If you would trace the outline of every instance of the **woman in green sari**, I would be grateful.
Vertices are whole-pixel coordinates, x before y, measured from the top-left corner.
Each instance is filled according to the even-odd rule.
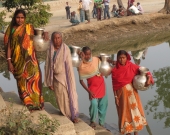
[[[26,15],[24,10],[20,9],[15,11],[14,16],[11,22],[11,23],[7,29],[4,38],[4,44],[6,48],[6,54],[8,65],[8,69],[14,76],[17,82],[18,92],[21,100],[25,106],[27,106],[30,111],[43,109],[44,105],[44,103],[42,95],[42,80],[40,68],[37,60],[36,55],[33,44],[33,40],[32,39],[34,34],[34,30],[32,25],[28,24],[25,23]]]

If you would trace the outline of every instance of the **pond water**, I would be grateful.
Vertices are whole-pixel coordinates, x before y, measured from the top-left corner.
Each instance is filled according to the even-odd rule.
[[[155,80],[155,85],[148,89],[150,90],[144,91],[139,91],[140,96],[144,107],[147,120],[149,125],[150,131],[150,133],[145,129],[141,131],[141,135],[169,135],[170,133],[170,62],[169,57],[170,59],[170,46],[168,42],[164,42],[164,43],[154,46],[149,47],[144,49],[146,50],[145,59],[140,59],[140,65],[143,66],[150,68],[148,69],[153,73]],[[114,98],[112,88],[111,78],[109,75],[109,77],[105,79],[108,90],[108,94],[109,102],[107,114],[106,119],[106,123],[110,124],[113,123],[117,124],[118,119],[117,114]],[[89,116],[88,112],[89,102],[87,92],[83,89],[79,83],[78,73],[77,72],[76,68],[74,68],[75,75],[76,77],[79,106],[79,111]],[[10,80],[9,80],[3,76],[4,72],[3,71],[0,75],[0,86],[5,92],[10,91],[14,91],[17,93],[16,81],[10,73]],[[142,54],[142,51],[137,50],[132,52],[128,52],[137,58],[138,57],[136,54]],[[44,70],[44,63],[39,64],[43,74]],[[47,93],[46,96],[46,101],[51,99],[49,98],[51,98]],[[55,99],[53,99],[53,104],[55,101]],[[115,58],[116,60],[116,56],[115,54]],[[132,61],[134,61],[133,58]]]

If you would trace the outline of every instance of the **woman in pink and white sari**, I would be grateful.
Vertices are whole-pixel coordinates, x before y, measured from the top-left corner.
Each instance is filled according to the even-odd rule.
[[[71,58],[70,50],[67,45],[62,42],[62,37],[61,33],[57,32],[54,32],[51,37],[51,43],[49,48],[47,51],[47,56],[45,64],[45,79],[44,83],[46,87],[47,86],[52,90],[54,90],[58,107],[63,115],[67,116],[67,117],[75,123],[79,122],[78,121],[77,116],[78,118],[78,99],[76,89],[75,80]]]

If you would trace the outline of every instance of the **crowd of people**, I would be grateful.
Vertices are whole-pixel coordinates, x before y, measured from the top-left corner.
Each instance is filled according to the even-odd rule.
[[[4,36],[4,42],[6,53],[6,57],[8,65],[8,69],[14,76],[17,83],[19,96],[23,104],[32,112],[35,110],[44,110],[44,101],[42,93],[42,79],[41,72],[33,44],[34,29],[32,25],[25,22],[26,18],[26,14],[24,10],[18,8],[15,12],[11,22]],[[51,36],[51,41],[47,53],[45,64],[45,70],[44,85],[54,92],[58,108],[63,115],[68,117],[72,122],[77,123],[79,122],[78,96],[76,90],[76,84],[73,69],[70,48],[63,42],[63,38],[61,32],[53,32]],[[118,124],[120,133],[129,135],[134,131],[134,135],[138,135],[138,131],[142,130],[147,123],[138,92],[132,85],[132,81],[135,75],[139,74],[139,65],[132,63],[130,55],[124,50],[120,50],[117,54],[117,61],[107,60],[111,63],[116,66],[114,66],[111,73],[112,79],[113,91],[119,120]],[[84,89],[88,92],[90,104],[89,110],[90,118],[90,126],[94,128],[96,127],[96,118],[98,117],[100,126],[104,126],[108,104],[107,87],[103,76],[100,72],[99,69],[101,62],[100,57],[93,57],[91,49],[86,45],[78,54],[81,58],[81,63],[77,69],[78,69],[80,83]],[[151,73],[147,73],[147,78],[146,87],[153,83],[153,79]],[[44,40],[49,40],[48,33],[44,32],[43,35]],[[87,17],[89,13],[88,7],[86,7],[85,14]],[[105,16],[109,17],[107,10]],[[83,82],[87,79],[87,85]]]
[[[113,17],[117,17],[119,18],[125,16],[136,15],[140,15],[144,12],[142,7],[140,3],[138,1],[136,5],[135,6],[134,0],[128,0],[127,7],[127,9],[126,9],[120,5],[117,8],[116,4],[113,4],[112,8],[108,7],[110,6],[110,0],[94,0],[94,3],[92,11],[92,16],[93,18],[97,18],[97,21],[106,20],[106,19],[110,19],[110,12]],[[76,25],[82,22],[88,21],[86,22],[89,23],[90,23],[90,4],[93,2],[90,0],[80,0],[79,3],[77,10],[79,15],[79,18],[75,11],[70,12],[71,5],[70,7],[68,4],[68,2],[66,2],[65,11],[66,9],[66,15],[67,19],[70,19],[70,22],[74,25]],[[102,18],[103,16],[103,20]]]

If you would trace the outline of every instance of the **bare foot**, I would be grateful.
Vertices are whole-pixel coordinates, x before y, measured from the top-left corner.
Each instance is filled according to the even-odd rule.
[[[96,127],[96,126],[95,122],[91,122],[90,125],[94,130]]]
[[[71,122],[76,123],[78,123],[80,121],[76,118]]]

